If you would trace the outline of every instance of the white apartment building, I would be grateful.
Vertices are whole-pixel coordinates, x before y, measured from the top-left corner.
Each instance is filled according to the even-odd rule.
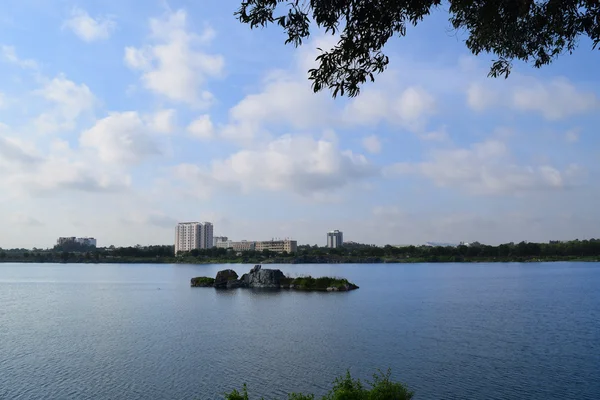
[[[175,254],[190,251],[196,249],[204,249],[213,247],[213,225],[209,222],[199,223],[201,222],[185,222],[183,223],[179,223],[176,228],[175,243]]]
[[[337,248],[342,247],[343,243],[343,232],[342,232],[338,230],[334,230],[327,233],[327,247],[330,248]]]

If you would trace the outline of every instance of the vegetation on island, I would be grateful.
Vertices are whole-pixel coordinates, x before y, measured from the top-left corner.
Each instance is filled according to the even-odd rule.
[[[196,250],[174,256],[174,245],[93,248],[77,251],[58,251],[54,249],[20,249],[0,250],[0,262],[65,263],[171,263],[216,264],[233,263],[258,264],[291,263],[295,264],[310,263],[406,263],[429,262],[518,262],[541,261],[600,261],[600,239],[553,241],[546,243],[535,243],[531,242],[509,243],[493,246],[474,242],[468,245],[450,246],[393,246],[389,245],[381,246],[353,243],[345,243],[343,247],[332,249],[315,245],[300,245],[297,252],[292,254],[271,252],[266,250],[261,252],[252,251],[238,252],[228,249],[216,248]]]
[[[191,279],[191,286],[196,287],[208,287],[213,286],[215,282],[215,278],[207,277],[196,277]]]
[[[488,76],[501,76],[508,77],[514,60],[530,62],[538,68],[551,63],[560,56],[574,51],[580,41],[593,49],[600,48],[600,7],[598,1],[586,0],[523,0],[507,1],[485,0],[455,0],[448,2],[437,0],[368,0],[313,0],[309,2],[294,0],[243,0],[239,9],[235,14],[237,19],[253,28],[276,24],[282,29],[286,38],[285,43],[300,46],[316,30],[323,30],[336,38],[337,44],[330,49],[324,47],[316,59],[317,67],[309,70],[308,75],[314,91],[329,89],[334,97],[341,95],[355,96],[359,94],[361,85],[368,81],[374,81],[374,76],[384,71],[390,61],[382,49],[392,37],[404,37],[411,26],[416,26],[434,12],[447,13],[449,25],[474,55],[491,54],[495,56]]]
[[[272,283],[282,289],[292,289],[302,291],[348,291],[360,288],[355,284],[350,282],[345,278],[331,277],[321,277],[315,278],[311,276],[302,276],[298,277],[284,276],[280,270],[266,270],[272,272],[271,278],[273,279]],[[190,283],[192,287],[202,287],[229,288],[231,281],[236,281],[234,288],[243,287],[251,287],[249,279],[246,286],[242,281],[237,279],[237,272],[230,270],[225,270],[217,273],[217,278],[204,277],[192,277]],[[253,274],[256,269],[252,269],[249,274]],[[260,265],[254,266],[260,269]],[[247,273],[241,279],[243,280]]]
[[[334,288],[339,290],[347,288],[354,289],[358,288],[358,286],[344,278],[324,277],[315,278],[311,276],[291,277],[287,276],[279,281],[283,288],[292,287],[297,290],[316,291],[327,291],[328,288]]]
[[[349,371],[343,376],[338,378],[334,381],[332,390],[320,399],[325,400],[411,400],[414,394],[403,384],[392,380],[390,369],[387,373],[379,372],[373,375],[373,380],[365,384],[358,379],[353,379]],[[225,394],[225,400],[251,400],[245,383],[241,391],[235,390]],[[288,396],[288,400],[314,400],[317,398],[313,394],[291,393]]]

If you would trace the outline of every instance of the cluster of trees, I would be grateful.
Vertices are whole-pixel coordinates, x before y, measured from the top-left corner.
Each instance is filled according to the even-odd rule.
[[[337,378],[334,382],[333,387],[328,394],[322,397],[322,400],[411,400],[414,394],[406,386],[401,383],[391,380],[391,374],[389,370],[385,374],[381,372],[374,374],[372,382],[367,382],[367,386],[358,379],[353,379],[348,371],[345,376]],[[245,383],[241,391],[235,390],[225,394],[225,400],[249,400],[250,398]],[[290,393],[287,400],[315,400],[314,394]]]
[[[51,249],[16,249],[4,250],[0,249],[0,261],[27,262],[79,262],[83,263],[90,262],[127,262],[125,261],[144,262],[154,261],[165,262],[171,262],[174,258],[174,245],[165,245],[147,246],[143,247],[138,245],[130,247],[119,247],[111,246],[107,248],[96,248],[92,246],[69,247],[57,246]]]
[[[385,259],[395,259],[399,261],[403,259],[422,259],[430,261],[463,261],[483,259],[496,260],[544,259],[600,257],[600,239],[591,239],[589,240],[576,240],[564,242],[554,241],[543,243],[521,242],[517,244],[511,242],[495,246],[487,245],[474,242],[469,245],[449,246],[406,246],[400,247],[387,245],[383,247],[368,245],[355,245],[332,249],[304,246],[299,246],[299,255],[306,255],[336,256],[343,257],[351,256],[360,257],[375,257]]]
[[[88,251],[66,251],[33,249],[33,250],[22,249],[0,250],[0,261],[35,262],[158,262],[203,263],[214,262],[257,263],[268,261],[278,263],[352,263],[401,262],[442,262],[556,260],[589,259],[600,258],[600,239],[589,240],[553,241],[546,243],[535,243],[531,242],[509,243],[493,246],[474,242],[469,245],[449,246],[380,246],[364,244],[349,243],[339,248],[332,249],[315,245],[300,245],[296,253],[275,253],[269,250],[236,252],[230,249],[215,248],[207,249],[197,249],[174,256],[174,246],[170,245],[94,248]]]
[[[414,262],[418,261],[437,262],[488,261],[522,261],[534,259],[544,259],[549,260],[600,257],[600,239],[578,240],[564,242],[554,241],[547,243],[534,243],[530,242],[510,243],[493,246],[474,242],[468,245],[450,246],[382,246],[352,243],[339,248],[332,249],[315,245],[299,245],[297,253],[274,253],[267,250],[260,252],[253,251],[235,252],[231,250],[219,249],[194,250],[180,255],[180,259],[186,262],[200,262],[204,260],[244,262],[259,262],[265,259],[270,259],[274,262],[316,263],[323,262]]]

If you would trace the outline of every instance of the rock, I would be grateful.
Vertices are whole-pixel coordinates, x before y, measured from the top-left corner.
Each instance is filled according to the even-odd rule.
[[[227,281],[226,287],[229,289],[231,289],[247,287],[246,283],[240,279],[236,279],[238,280],[231,280]]]
[[[261,265],[255,265],[250,271],[251,274],[257,272],[262,269]]]
[[[218,272],[215,279],[214,283],[214,287],[217,288],[227,288],[228,284],[229,281],[233,280],[237,280],[238,276],[236,272],[234,270],[228,269],[227,270],[223,270]]]
[[[249,273],[243,275],[242,279],[248,287],[253,288],[280,288],[280,280],[285,277],[282,271],[275,269],[262,269],[260,265],[256,265]]]

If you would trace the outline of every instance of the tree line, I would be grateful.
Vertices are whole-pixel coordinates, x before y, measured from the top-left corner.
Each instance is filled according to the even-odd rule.
[[[487,261],[576,260],[600,259],[600,238],[588,240],[552,241],[545,243],[526,242],[501,244],[496,246],[474,242],[468,245],[448,246],[379,246],[366,244],[348,243],[338,248],[328,248],[316,245],[300,245],[296,253],[276,253],[268,250],[238,252],[231,249],[216,248],[204,249],[197,249],[175,256],[173,245],[140,246],[95,248],[91,247],[71,251],[67,251],[57,246],[51,249],[20,249],[0,250],[0,261],[31,262],[158,262],[201,263],[216,262],[259,263],[265,261],[287,263],[332,263],[365,262],[369,263],[384,262],[454,262]]]

